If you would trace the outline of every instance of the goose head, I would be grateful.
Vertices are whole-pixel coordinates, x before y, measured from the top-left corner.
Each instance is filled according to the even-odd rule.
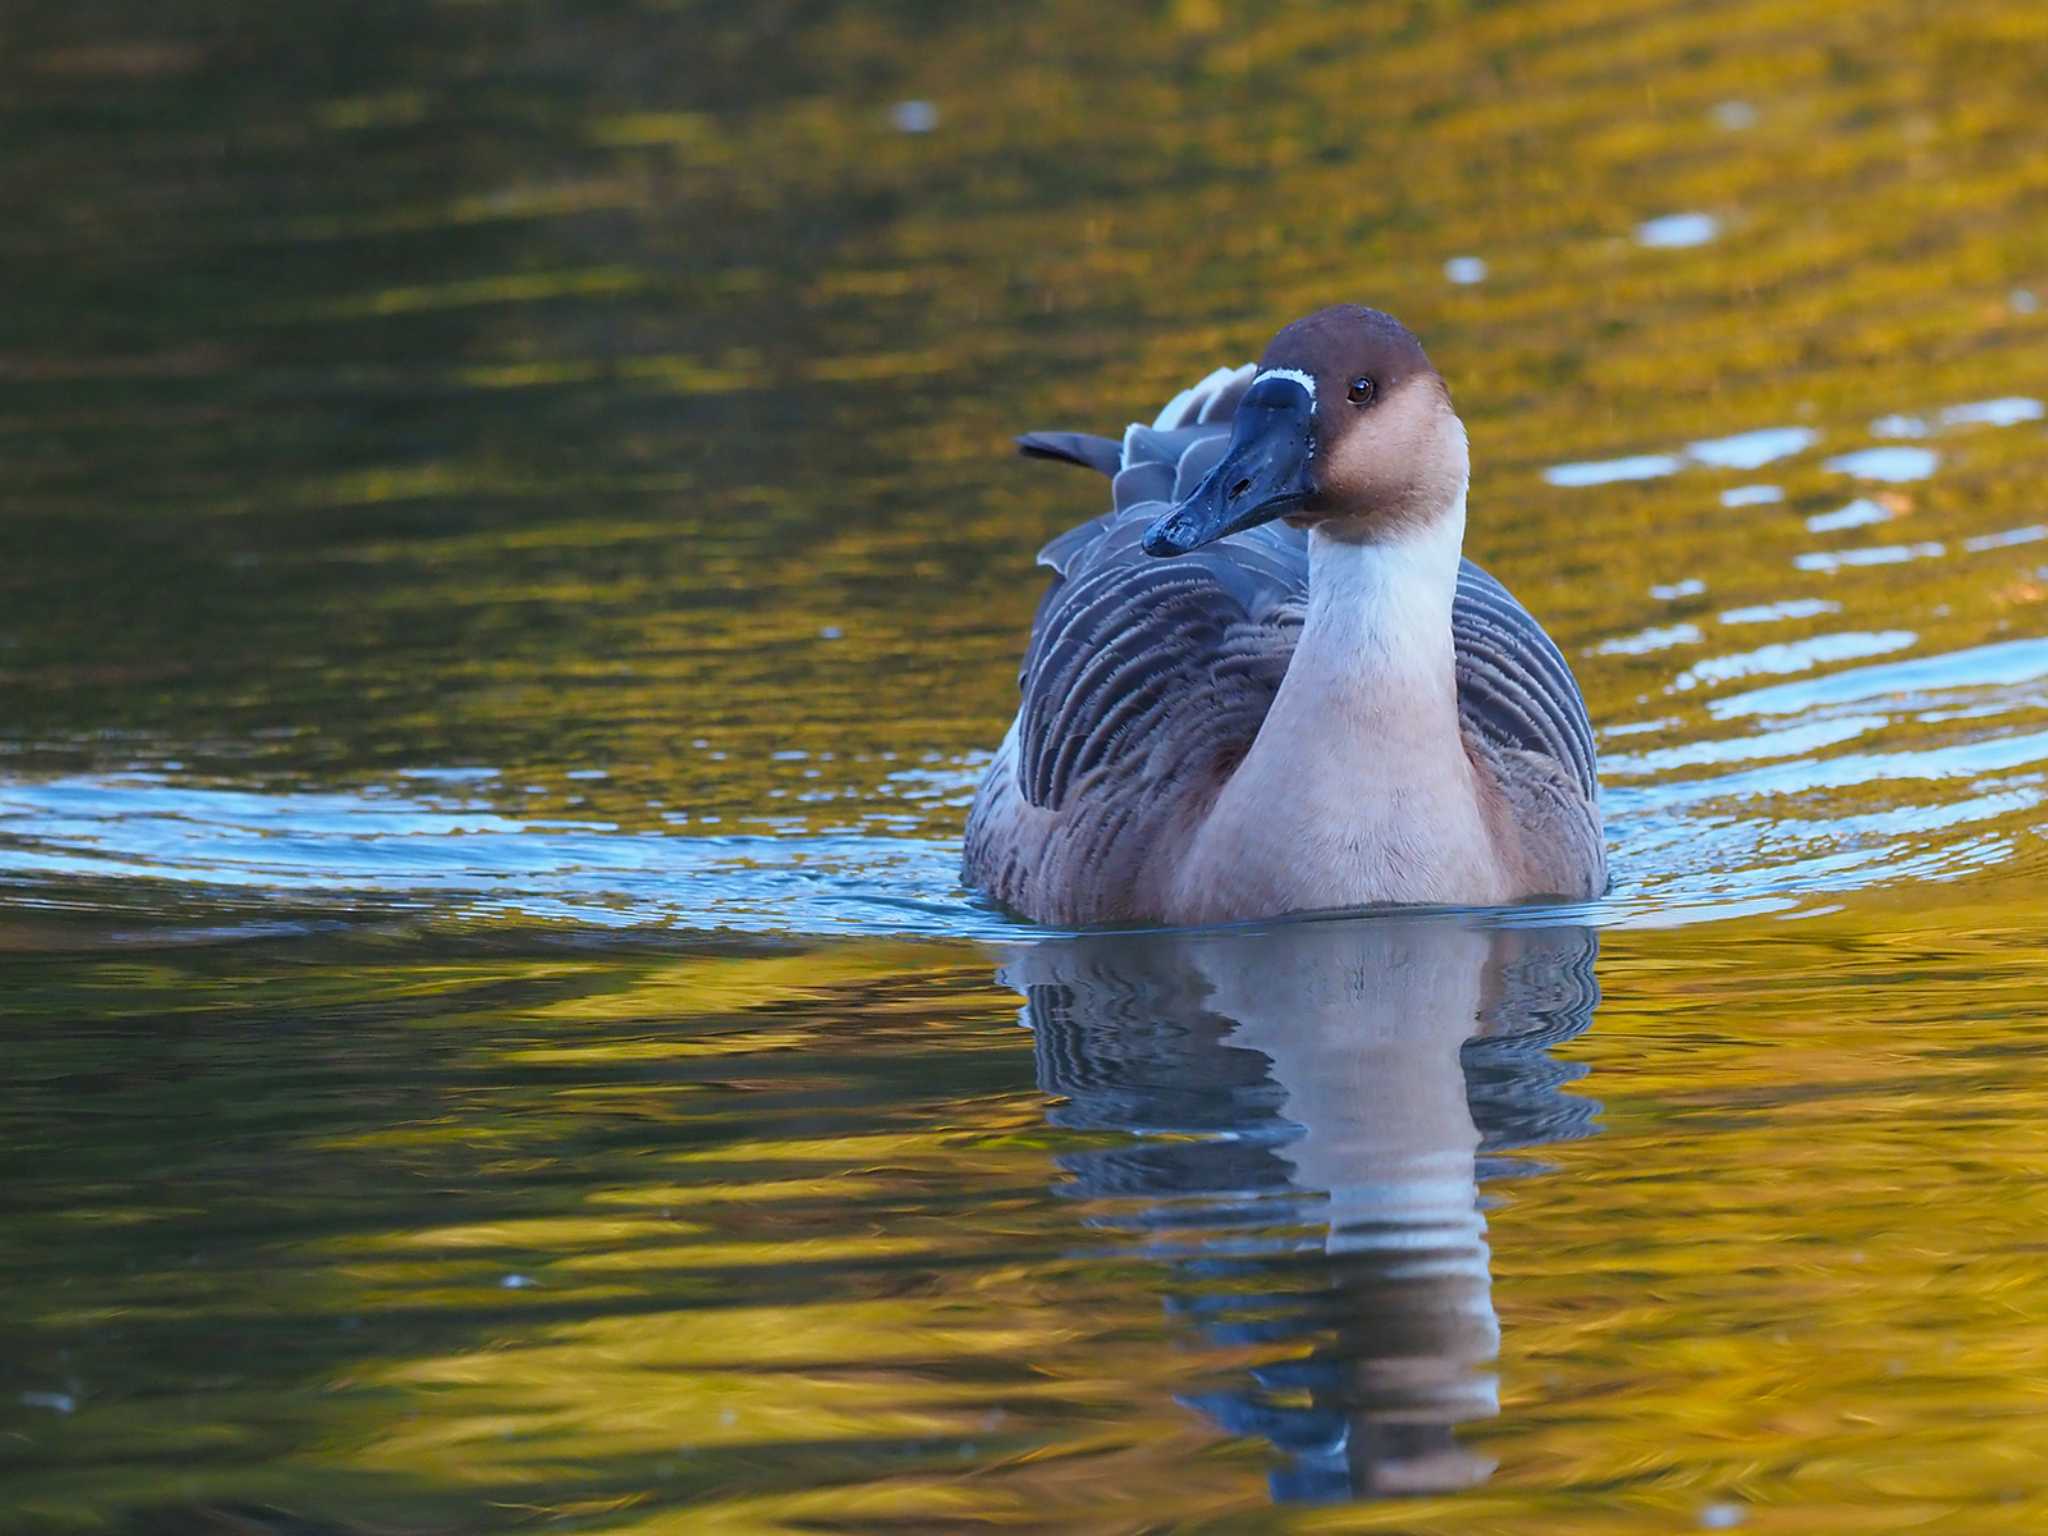
[[[1236,408],[1230,443],[1222,457],[1188,496],[1147,530],[1143,547],[1154,556],[1181,555],[1219,538],[1280,518],[1350,541],[1379,541],[1428,525],[1460,508],[1469,471],[1465,432],[1451,405],[1449,390],[1412,333],[1389,315],[1360,305],[1330,307],[1290,324],[1274,337]]]

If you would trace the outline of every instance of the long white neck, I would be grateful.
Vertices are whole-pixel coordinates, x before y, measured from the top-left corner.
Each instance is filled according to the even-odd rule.
[[[1298,911],[1393,902],[1489,902],[1508,898],[1478,778],[1459,726],[1452,621],[1464,517],[1463,489],[1437,517],[1370,541],[1326,530],[1311,532],[1309,607],[1302,634],[1276,698],[1251,749],[1214,804],[1177,872],[1168,915],[1175,921],[1206,922],[1263,911]]]
[[[1274,709],[1276,714],[1305,706],[1323,714],[1338,712],[1345,727],[1367,727],[1382,748],[1422,732],[1432,734],[1455,722],[1455,675],[1451,621],[1465,520],[1463,491],[1453,504],[1423,525],[1404,528],[1380,540],[1352,540],[1319,528],[1310,532],[1310,596],[1303,633]]]

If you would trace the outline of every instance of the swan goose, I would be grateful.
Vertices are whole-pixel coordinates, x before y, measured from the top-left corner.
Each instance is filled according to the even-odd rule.
[[[1608,881],[1592,732],[1578,685],[1556,645],[1502,584],[1461,555],[1469,468],[1466,434],[1445,384],[1412,334],[1386,313],[1339,305],[1287,325],[1255,365],[1213,373],[1118,441],[1076,433],[1031,433],[1018,440],[1025,454],[1091,466],[1112,477],[1113,510],[1052,540],[1038,556],[1055,577],[1039,607],[1020,674],[1021,706],[976,793],[962,853],[964,881],[1035,922],[1212,924],[1301,911],[1412,903],[1492,906],[1534,898],[1589,899]]]

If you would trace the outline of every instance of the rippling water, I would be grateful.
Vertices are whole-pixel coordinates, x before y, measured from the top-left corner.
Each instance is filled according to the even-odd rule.
[[[1296,6],[868,3],[153,7],[113,0],[0,16],[0,270],[0,1031],[0,1529],[145,1532],[1049,1530],[2036,1531],[2048,1518],[2048,1296],[2043,797],[2048,794],[2048,15],[2035,4],[1751,0]],[[1009,712],[1039,541],[1095,509],[1099,483],[1007,457],[1018,428],[1116,429],[1301,311],[1345,298],[1409,319],[1455,387],[1476,460],[1469,547],[1542,615],[1575,664],[1600,731],[1616,890],[1583,909],[1326,918],[1199,934],[1041,934],[958,889],[955,840],[976,773]]]

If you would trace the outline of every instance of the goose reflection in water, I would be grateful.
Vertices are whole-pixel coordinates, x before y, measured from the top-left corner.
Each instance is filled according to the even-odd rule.
[[[1498,1414],[1497,1324],[1479,1183],[1535,1166],[1499,1153],[1591,1134],[1598,1104],[1561,1089],[1584,1070],[1555,1060],[1546,1048],[1587,1028],[1597,1002],[1594,934],[1581,926],[1498,927],[1452,916],[1296,922],[1255,930],[1088,936],[1039,944],[1007,955],[1001,978],[1025,996],[1041,1088],[1060,1099],[1048,1118],[1066,1130],[1126,1133],[1113,1143],[1062,1156],[1070,1193],[1089,1202],[1091,1222],[1138,1230],[1176,1270],[1177,1308],[1219,1346],[1309,1344],[1307,1352],[1188,1402],[1230,1433],[1264,1437],[1284,1455],[1271,1484],[1278,1500],[1325,1500],[1448,1491],[1483,1483],[1494,1464],[1460,1444],[1455,1427]]]

